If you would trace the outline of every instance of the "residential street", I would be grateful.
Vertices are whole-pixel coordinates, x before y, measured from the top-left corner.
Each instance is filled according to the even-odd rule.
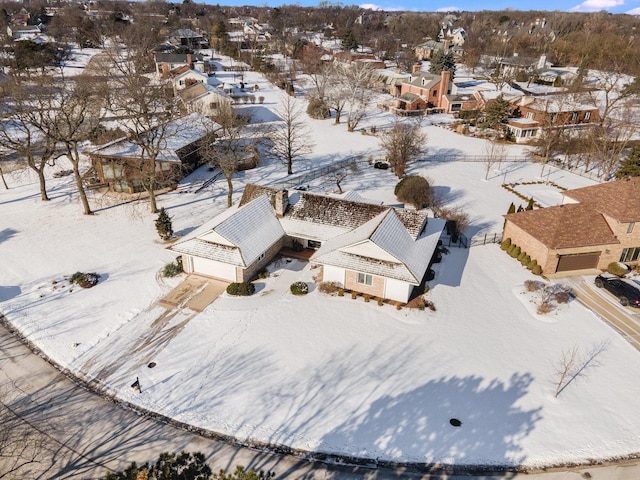
[[[155,459],[161,451],[203,451],[214,470],[231,468],[239,464],[276,472],[276,478],[333,479],[347,479],[436,478],[450,480],[466,478],[471,476],[419,475],[398,471],[372,470],[355,467],[339,467],[307,462],[294,457],[256,451],[201,437],[135,414],[97,396],[72,382],[18,341],[4,326],[0,326],[0,366],[2,401],[23,419],[46,435],[49,448],[47,461],[33,466],[33,470],[18,477],[23,478],[37,477],[41,479],[100,478],[110,469],[122,469],[132,461],[143,462]],[[512,474],[471,477],[484,480],[496,480],[500,478],[526,478],[532,480],[578,480],[584,478],[599,480],[630,480],[639,476],[640,469],[635,461],[624,465],[582,469],[578,471],[519,475]],[[7,463],[0,463],[0,475],[4,472]]]

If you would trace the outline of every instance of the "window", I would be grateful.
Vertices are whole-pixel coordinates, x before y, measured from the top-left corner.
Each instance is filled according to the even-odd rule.
[[[551,123],[556,123],[556,122],[558,119],[558,115],[557,113],[553,113],[551,116]]]
[[[357,279],[357,283],[360,284],[370,286],[372,285],[372,275],[362,273],[358,273]]]
[[[307,245],[307,247],[312,249],[316,249],[320,248],[321,244],[321,242],[320,241],[308,240]]]
[[[632,233],[634,228],[635,222],[630,222],[627,229],[627,234],[631,234]]]
[[[535,115],[535,113],[530,111],[526,113],[526,119],[533,120]]]
[[[578,112],[572,112],[571,117],[571,122],[573,122],[577,121],[578,117]]]
[[[591,115],[591,112],[590,111],[586,111],[584,116],[584,120],[589,120]]]
[[[452,112],[456,112],[461,110],[462,106],[462,105],[458,103],[455,103],[451,105],[451,107],[450,111]]]
[[[219,107],[218,106],[217,102],[210,102],[209,107],[210,110],[215,110]]]
[[[633,262],[637,260],[640,255],[640,247],[636,247],[632,248],[627,248],[623,249],[622,254],[620,258],[620,262]]]

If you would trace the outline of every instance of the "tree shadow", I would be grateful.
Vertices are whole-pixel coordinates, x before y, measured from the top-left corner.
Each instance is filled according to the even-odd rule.
[[[13,237],[18,233],[20,233],[18,231],[12,228],[6,228],[1,230],[0,231],[0,243],[1,243]]]
[[[325,435],[319,449],[328,452],[339,451],[349,456],[366,457],[376,463],[408,461],[428,468],[443,464],[455,467],[478,468],[503,466],[512,467],[522,464],[526,457],[521,442],[530,434],[541,417],[540,408],[526,410],[517,404],[526,394],[533,379],[530,374],[514,374],[506,383],[498,379],[488,380],[478,376],[440,378],[398,395],[388,394],[381,396],[371,403],[367,411],[355,415],[347,422]],[[462,424],[456,428],[449,422],[457,418]]]
[[[0,286],[0,301],[5,301],[10,300],[20,295],[23,292],[19,286]]]

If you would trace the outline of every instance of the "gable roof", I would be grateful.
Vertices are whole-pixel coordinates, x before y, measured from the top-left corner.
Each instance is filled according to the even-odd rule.
[[[612,244],[618,244],[619,242],[606,221],[602,215],[594,209],[592,205],[570,203],[557,206],[509,214],[505,216],[506,220],[511,222],[528,233],[549,248],[555,249]]]
[[[200,257],[231,264],[236,266],[247,267],[253,263],[269,248],[284,237],[285,233],[266,195],[262,195],[241,207],[231,208],[215,218],[213,223],[209,225],[206,231],[197,236],[172,245],[169,249],[176,252]]]
[[[208,133],[221,128],[217,123],[198,113],[192,113],[168,123],[164,127],[166,132],[164,136],[165,146],[156,157],[156,161],[160,162],[181,163],[181,159],[179,150],[195,142],[203,137]],[[92,150],[92,154],[104,157],[137,158],[143,158],[143,152],[141,146],[124,137]]]
[[[624,179],[576,189],[563,192],[566,199],[567,197],[583,204],[587,204],[604,214],[613,218],[622,223],[627,223],[640,221],[640,177],[632,177]]]
[[[240,207],[263,195],[267,195],[272,206],[274,206],[275,196],[278,190],[271,187],[254,184],[247,184],[244,189],[243,194],[240,200],[239,205]]]
[[[332,265],[357,271],[399,280],[419,285],[429,263],[446,222],[441,219],[428,219],[427,226],[417,239],[412,238],[394,209],[388,209],[354,230],[343,234],[324,243],[312,258],[314,262],[327,265]]]

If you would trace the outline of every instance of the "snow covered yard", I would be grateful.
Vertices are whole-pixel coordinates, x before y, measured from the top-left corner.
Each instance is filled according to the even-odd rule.
[[[244,439],[285,444],[296,448],[406,462],[540,466],[618,457],[640,452],[640,412],[635,406],[640,393],[640,354],[575,300],[542,317],[536,313],[522,286],[532,275],[495,245],[451,250],[438,265],[428,295],[437,311],[401,310],[356,298],[323,295],[314,287],[306,297],[289,294],[289,285],[298,279],[311,283],[318,270],[296,261],[273,264],[271,277],[259,281],[256,296],[241,299],[223,295],[199,315],[187,309],[166,311],[155,303],[180,280],[161,279],[157,272],[174,258],[157,236],[146,202],[118,204],[111,197],[90,193],[96,216],[82,216],[71,177],[49,178],[52,201],[41,203],[32,174],[7,174],[10,190],[0,190],[0,312],[56,361],[83,376],[96,377],[115,395],[182,421]],[[501,186],[502,182],[539,181],[540,166],[521,163],[505,164],[492,170],[486,181],[484,164],[419,162],[410,166],[408,173],[428,176],[447,205],[459,207],[471,216],[469,235],[500,232],[509,204],[521,200]],[[172,192],[158,197],[171,216],[176,236],[186,235],[226,207],[226,187],[221,180],[196,194]],[[377,137],[352,133],[328,120],[312,122],[316,152],[293,166],[296,172],[357,153],[367,154],[378,148]],[[397,180],[391,172],[364,167],[348,176],[341,186],[387,204],[398,204],[392,192]],[[425,125],[430,153],[455,151],[471,155],[483,151],[483,140],[456,135],[431,118]],[[556,399],[556,366],[564,351],[576,347],[582,362],[600,345],[607,346]],[[246,183],[265,183],[283,178],[285,170],[282,164],[269,163],[234,177],[236,201]],[[570,189],[593,182],[552,167],[543,178]],[[100,273],[100,284],[87,290],[69,286],[63,278],[77,271]],[[277,103],[280,93],[247,72],[247,84],[259,83],[266,107]],[[391,125],[392,119],[381,112],[367,119],[362,127]],[[314,191],[335,192],[335,181],[320,178],[310,185]],[[550,189],[524,191],[547,204],[555,200]],[[130,388],[137,376],[142,392]],[[453,428],[449,419],[458,418],[463,425]]]

